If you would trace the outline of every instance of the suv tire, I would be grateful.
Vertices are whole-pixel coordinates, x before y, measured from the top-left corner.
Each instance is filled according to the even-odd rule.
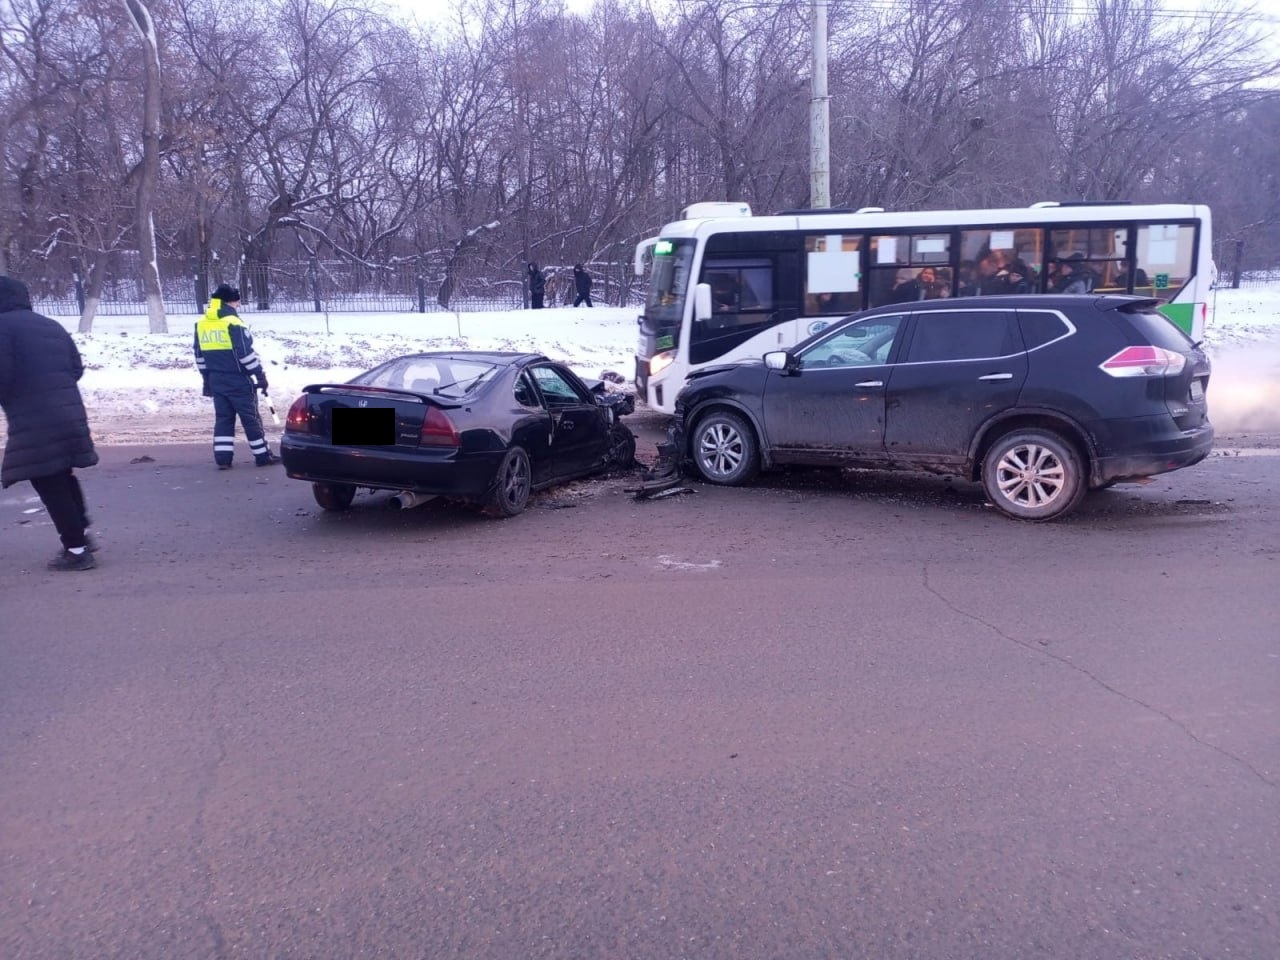
[[[1019,429],[1003,435],[992,444],[983,461],[982,482],[987,497],[999,511],[1013,518],[1035,522],[1047,521],[1063,516],[1077,506],[1088,488],[1079,455],[1073,446],[1056,433],[1038,429]]]
[[[752,429],[741,416],[727,411],[713,411],[699,419],[693,432],[690,453],[698,473],[708,482],[721,485],[740,485],[749,482],[759,471],[759,450]]]

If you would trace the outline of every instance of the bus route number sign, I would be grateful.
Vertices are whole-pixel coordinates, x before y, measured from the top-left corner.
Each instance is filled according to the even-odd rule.
[[[1165,288],[1169,287],[1169,273],[1156,273],[1154,279],[1154,286],[1157,288]]]

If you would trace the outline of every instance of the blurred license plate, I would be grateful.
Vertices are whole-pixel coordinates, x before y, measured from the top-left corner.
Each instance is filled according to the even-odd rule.
[[[394,445],[396,429],[394,408],[360,408],[334,407],[332,411],[331,442],[335,445],[352,445],[367,446]]]
[[[1204,399],[1204,391],[1202,383],[1197,379],[1192,381],[1190,389],[1190,399],[1193,401],[1199,401]]]

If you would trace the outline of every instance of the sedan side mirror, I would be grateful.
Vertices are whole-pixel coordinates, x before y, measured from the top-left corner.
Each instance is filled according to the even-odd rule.
[[[764,354],[763,359],[766,367],[771,370],[776,370],[788,374],[797,372],[799,368],[798,360],[787,351],[772,351]]]

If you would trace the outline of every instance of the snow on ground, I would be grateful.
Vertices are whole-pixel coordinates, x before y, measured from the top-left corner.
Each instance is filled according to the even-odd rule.
[[[441,313],[285,314],[246,312],[244,319],[254,333],[255,346],[268,372],[271,395],[280,418],[305,384],[340,382],[387,359],[407,353],[440,349],[516,350],[542,353],[565,362],[584,378],[599,378],[607,370],[623,375],[629,385],[633,375],[637,308],[574,308],[531,311]],[[102,444],[171,442],[208,439],[212,425],[212,404],[201,396],[201,383],[192,359],[192,314],[169,317],[170,334],[149,335],[146,316],[97,317],[92,335],[75,334],[87,369],[81,385],[96,440]],[[1220,432],[1280,432],[1280,286],[1216,291],[1206,343],[1215,364],[1210,396],[1211,415]],[[77,318],[57,318],[74,333]],[[264,407],[269,436],[279,435]]]

